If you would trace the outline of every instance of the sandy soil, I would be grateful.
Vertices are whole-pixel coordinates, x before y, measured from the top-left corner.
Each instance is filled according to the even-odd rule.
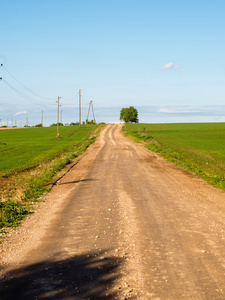
[[[13,129],[17,129],[28,128],[30,127],[2,127],[4,128],[0,128],[0,130],[4,130]]]
[[[58,183],[33,215],[29,216],[23,223],[1,246],[1,258],[2,280],[0,291],[0,299],[225,299],[225,193],[210,186],[201,180],[179,169],[142,146],[127,139],[120,132],[121,125],[108,125],[103,129],[99,138],[85,153],[78,162]]]

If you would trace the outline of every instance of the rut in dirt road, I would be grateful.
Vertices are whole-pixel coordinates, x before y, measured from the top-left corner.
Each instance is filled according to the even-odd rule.
[[[54,188],[38,212],[23,224],[16,234],[9,240],[8,252],[3,260],[3,278],[0,291],[0,299],[209,299],[225,299],[225,193],[210,186],[201,180],[180,170],[140,145],[129,140],[121,134],[119,125],[109,125],[104,128],[95,144],[90,147],[77,164],[60,181]]]

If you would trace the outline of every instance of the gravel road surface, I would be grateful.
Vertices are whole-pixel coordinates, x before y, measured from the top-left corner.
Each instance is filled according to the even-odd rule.
[[[0,246],[1,264],[1,276],[0,299],[177,299],[225,299],[225,193],[207,184],[200,179],[179,169],[142,146],[131,141],[122,135],[120,125],[107,125],[95,143],[84,153],[77,163],[53,188],[44,202],[39,204],[36,212],[28,217],[19,228],[12,232],[7,240]]]

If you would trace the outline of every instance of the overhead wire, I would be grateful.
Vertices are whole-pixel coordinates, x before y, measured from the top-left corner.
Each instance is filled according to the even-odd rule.
[[[36,96],[41,98],[49,100],[53,100],[55,98],[50,98],[42,96],[34,92],[30,89],[25,86],[13,75],[6,69],[4,65],[2,65],[2,66],[7,73],[18,83],[25,89],[27,90]]]
[[[2,81],[7,85],[14,91],[22,97],[29,101],[30,102],[37,105],[44,107],[49,107],[43,104],[38,103],[37,101],[26,95],[21,92],[17,89],[11,85],[6,81],[2,78]]]
[[[34,104],[37,105],[48,108],[50,107],[46,105],[42,102],[35,99],[25,94],[19,90],[9,83],[4,79],[2,77],[2,81],[15,92],[25,99]],[[28,91],[37,97],[44,99],[51,100],[55,100],[55,98],[50,98],[42,96],[36,93],[30,89],[28,88],[23,84],[7,69],[5,67],[2,63],[0,66],[3,67],[6,72],[19,84],[26,90]],[[63,98],[70,101],[76,99],[75,95],[73,98],[67,99],[69,98]]]

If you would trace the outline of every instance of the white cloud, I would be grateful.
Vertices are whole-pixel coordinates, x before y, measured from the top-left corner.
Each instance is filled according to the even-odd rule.
[[[15,116],[20,115],[24,115],[28,113],[25,111],[19,111],[21,112],[17,112],[15,115]]]
[[[179,66],[174,64],[175,63],[168,63],[166,64],[160,68],[165,70],[168,69],[175,69],[179,68]]]

